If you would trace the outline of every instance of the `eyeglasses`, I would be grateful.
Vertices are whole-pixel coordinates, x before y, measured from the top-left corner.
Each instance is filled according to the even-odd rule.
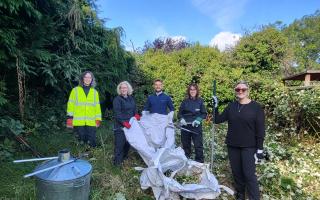
[[[249,89],[247,88],[235,88],[236,93],[237,92],[241,92],[239,91],[244,92],[245,92]]]

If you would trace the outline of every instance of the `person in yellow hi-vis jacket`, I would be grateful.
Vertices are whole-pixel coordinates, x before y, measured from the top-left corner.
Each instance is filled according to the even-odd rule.
[[[96,128],[100,126],[101,120],[101,111],[100,106],[99,95],[96,89],[94,89],[95,85],[95,79],[93,73],[89,71],[85,71],[81,76],[79,80],[79,85],[72,89],[68,102],[67,107],[67,128],[74,128],[79,140],[89,144],[92,148],[96,146]]]

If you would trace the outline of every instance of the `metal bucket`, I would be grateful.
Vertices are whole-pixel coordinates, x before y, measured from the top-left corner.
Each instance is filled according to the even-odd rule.
[[[62,166],[36,175],[36,195],[38,200],[88,200],[90,191],[90,180],[91,176],[92,168],[91,164],[85,160],[77,159],[75,161]],[[37,167],[35,171],[41,170],[50,167],[57,165],[57,164],[69,161],[73,159],[68,151],[59,151],[59,158],[45,162]]]

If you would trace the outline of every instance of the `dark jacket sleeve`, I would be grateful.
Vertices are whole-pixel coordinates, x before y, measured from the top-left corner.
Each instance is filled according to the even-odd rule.
[[[113,102],[113,107],[114,117],[116,121],[122,124],[125,120],[124,121],[121,117],[121,104],[120,99],[116,97]]]
[[[228,120],[228,114],[231,104],[230,102],[227,107],[226,107],[222,113],[223,114],[219,114],[218,108],[216,108],[214,109],[215,113],[214,118],[214,122],[217,124],[222,123]]]
[[[150,95],[147,99],[146,104],[145,102],[144,109],[142,110],[146,111],[150,111],[151,104],[150,103]]]
[[[177,119],[179,119],[183,118],[182,114],[184,109],[185,104],[185,100],[183,100],[181,104],[180,105],[180,106],[177,117],[179,118]]]
[[[138,115],[139,111],[138,113],[137,103],[135,99],[133,97],[134,107],[134,113],[136,114],[137,113]]]
[[[168,107],[170,111],[174,111],[174,108],[173,103],[171,97],[168,96],[169,100],[168,101]]]
[[[134,107],[134,111],[136,115],[138,113],[137,106],[135,99],[133,97]]]
[[[257,148],[263,150],[263,145],[265,134],[265,115],[263,110],[259,104],[257,110],[256,128],[256,134]]]
[[[204,102],[205,101],[201,100],[200,115],[201,118],[204,119],[207,117],[207,112],[205,107]]]

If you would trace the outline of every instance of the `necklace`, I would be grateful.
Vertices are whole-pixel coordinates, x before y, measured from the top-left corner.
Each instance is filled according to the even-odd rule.
[[[240,114],[241,109],[247,104],[240,104],[238,101],[238,111]]]

